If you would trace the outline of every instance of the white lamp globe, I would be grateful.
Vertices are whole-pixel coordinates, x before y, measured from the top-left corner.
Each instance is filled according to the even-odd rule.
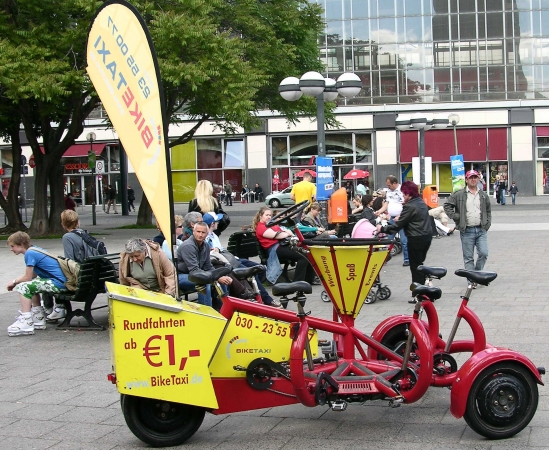
[[[438,114],[434,116],[433,121],[433,125],[435,129],[445,129],[449,125],[449,121],[447,117],[442,114]]]
[[[338,94],[338,92],[336,88],[336,81],[330,78],[325,78],[325,89],[323,93],[324,102],[325,101],[333,101],[337,98]]]
[[[300,80],[296,77],[288,77],[283,79],[279,85],[279,93],[281,97],[288,101],[296,101],[300,99],[303,94],[299,87],[299,82]]]
[[[398,115],[397,119],[395,121],[395,126],[397,130],[402,131],[406,131],[410,129],[410,117],[406,115],[402,114],[404,115]]]
[[[325,79],[321,74],[317,72],[312,71],[306,73],[300,78],[299,83],[300,88],[302,92],[306,95],[315,97],[322,93],[325,88]]]
[[[338,93],[342,96],[346,98],[354,97],[359,94],[362,88],[362,83],[360,79],[356,74],[352,73],[343,73],[338,79],[336,85]]]
[[[412,128],[417,129],[425,129],[425,128],[427,124],[427,118],[425,114],[420,113],[416,113],[411,117],[410,122]]]

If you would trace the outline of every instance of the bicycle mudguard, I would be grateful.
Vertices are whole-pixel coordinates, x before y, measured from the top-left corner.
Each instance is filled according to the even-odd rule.
[[[536,367],[527,357],[515,351],[505,348],[492,347],[475,354],[469,359],[464,364],[458,371],[456,378],[451,387],[451,398],[450,411],[453,416],[457,418],[462,418],[466,410],[468,395],[470,390],[477,376],[485,369],[493,364],[505,361],[511,361],[522,365],[528,369],[534,376],[539,385],[544,384]]]

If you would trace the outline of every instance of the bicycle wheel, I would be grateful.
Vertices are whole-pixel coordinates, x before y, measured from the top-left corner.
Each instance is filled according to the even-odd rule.
[[[390,298],[391,294],[391,290],[386,286],[382,287],[381,287],[378,292],[378,298],[381,300],[385,300]]]
[[[379,293],[378,289],[372,287],[366,298],[364,302],[366,304],[371,304],[375,303],[378,298]]]

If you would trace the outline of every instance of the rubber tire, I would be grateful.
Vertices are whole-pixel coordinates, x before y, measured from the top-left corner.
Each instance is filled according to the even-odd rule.
[[[378,290],[378,298],[381,300],[385,300],[390,298],[391,294],[391,290],[386,286],[379,289]]]
[[[377,289],[374,291],[373,287],[368,294],[364,301],[365,304],[372,304],[376,302],[379,297],[379,290]]]
[[[324,302],[331,302],[331,300],[327,292],[324,289],[321,294],[321,300]]]
[[[390,256],[392,256],[393,257],[402,252],[402,244],[399,242],[394,244],[390,252]]]
[[[525,367],[511,361],[504,361],[490,366],[477,376],[469,392],[464,418],[466,422],[475,432],[489,439],[503,439],[511,437],[523,430],[530,422],[536,412],[539,396],[537,383],[532,373]],[[511,405],[514,415],[507,419],[491,417],[489,415],[492,411],[500,415],[508,413],[495,410],[491,408],[481,411],[487,406],[494,407],[494,402],[492,401],[502,388],[502,382],[507,382],[503,385],[508,393],[515,393],[516,405]],[[498,393],[485,396],[485,406],[477,402],[477,397],[488,394],[497,389]],[[523,392],[515,391],[515,382],[522,388]],[[497,406],[502,406],[500,401]],[[501,424],[495,423],[499,420]]]
[[[134,435],[142,441],[154,447],[168,447],[181,445],[196,433],[204,420],[205,409],[200,407],[167,401],[121,394],[121,406],[126,423]],[[168,419],[158,417],[157,411],[161,408],[176,409]]]
[[[397,347],[397,345],[402,343],[406,344],[407,338],[406,333],[409,327],[410,323],[402,323],[395,326],[387,331],[381,340],[380,343],[389,348],[393,350]],[[378,360],[385,360],[386,358],[378,354],[377,357]]]
[[[277,199],[272,199],[270,202],[270,207],[275,208],[279,208],[281,206],[281,202]]]

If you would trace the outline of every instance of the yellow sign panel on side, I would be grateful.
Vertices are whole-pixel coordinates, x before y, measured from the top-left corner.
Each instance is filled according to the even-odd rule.
[[[343,315],[351,315],[355,318],[359,313],[366,297],[374,283],[388,255],[388,246],[310,246],[309,248],[331,298],[338,312]]]
[[[167,295],[159,294],[109,283],[107,287],[109,291],[111,344],[112,348],[118,389],[121,393],[156,399],[162,399],[211,408],[218,407],[208,367],[218,341],[226,324],[226,319],[210,307],[177,301]]]
[[[239,313],[233,315],[217,348],[210,367],[210,373],[213,378],[241,378],[246,376],[246,372],[235,370],[235,366],[247,368],[253,360],[264,357],[275,362],[289,362],[292,340],[290,336],[290,324],[266,318]],[[318,345],[317,332],[309,329],[309,340],[313,357],[318,357]]]

